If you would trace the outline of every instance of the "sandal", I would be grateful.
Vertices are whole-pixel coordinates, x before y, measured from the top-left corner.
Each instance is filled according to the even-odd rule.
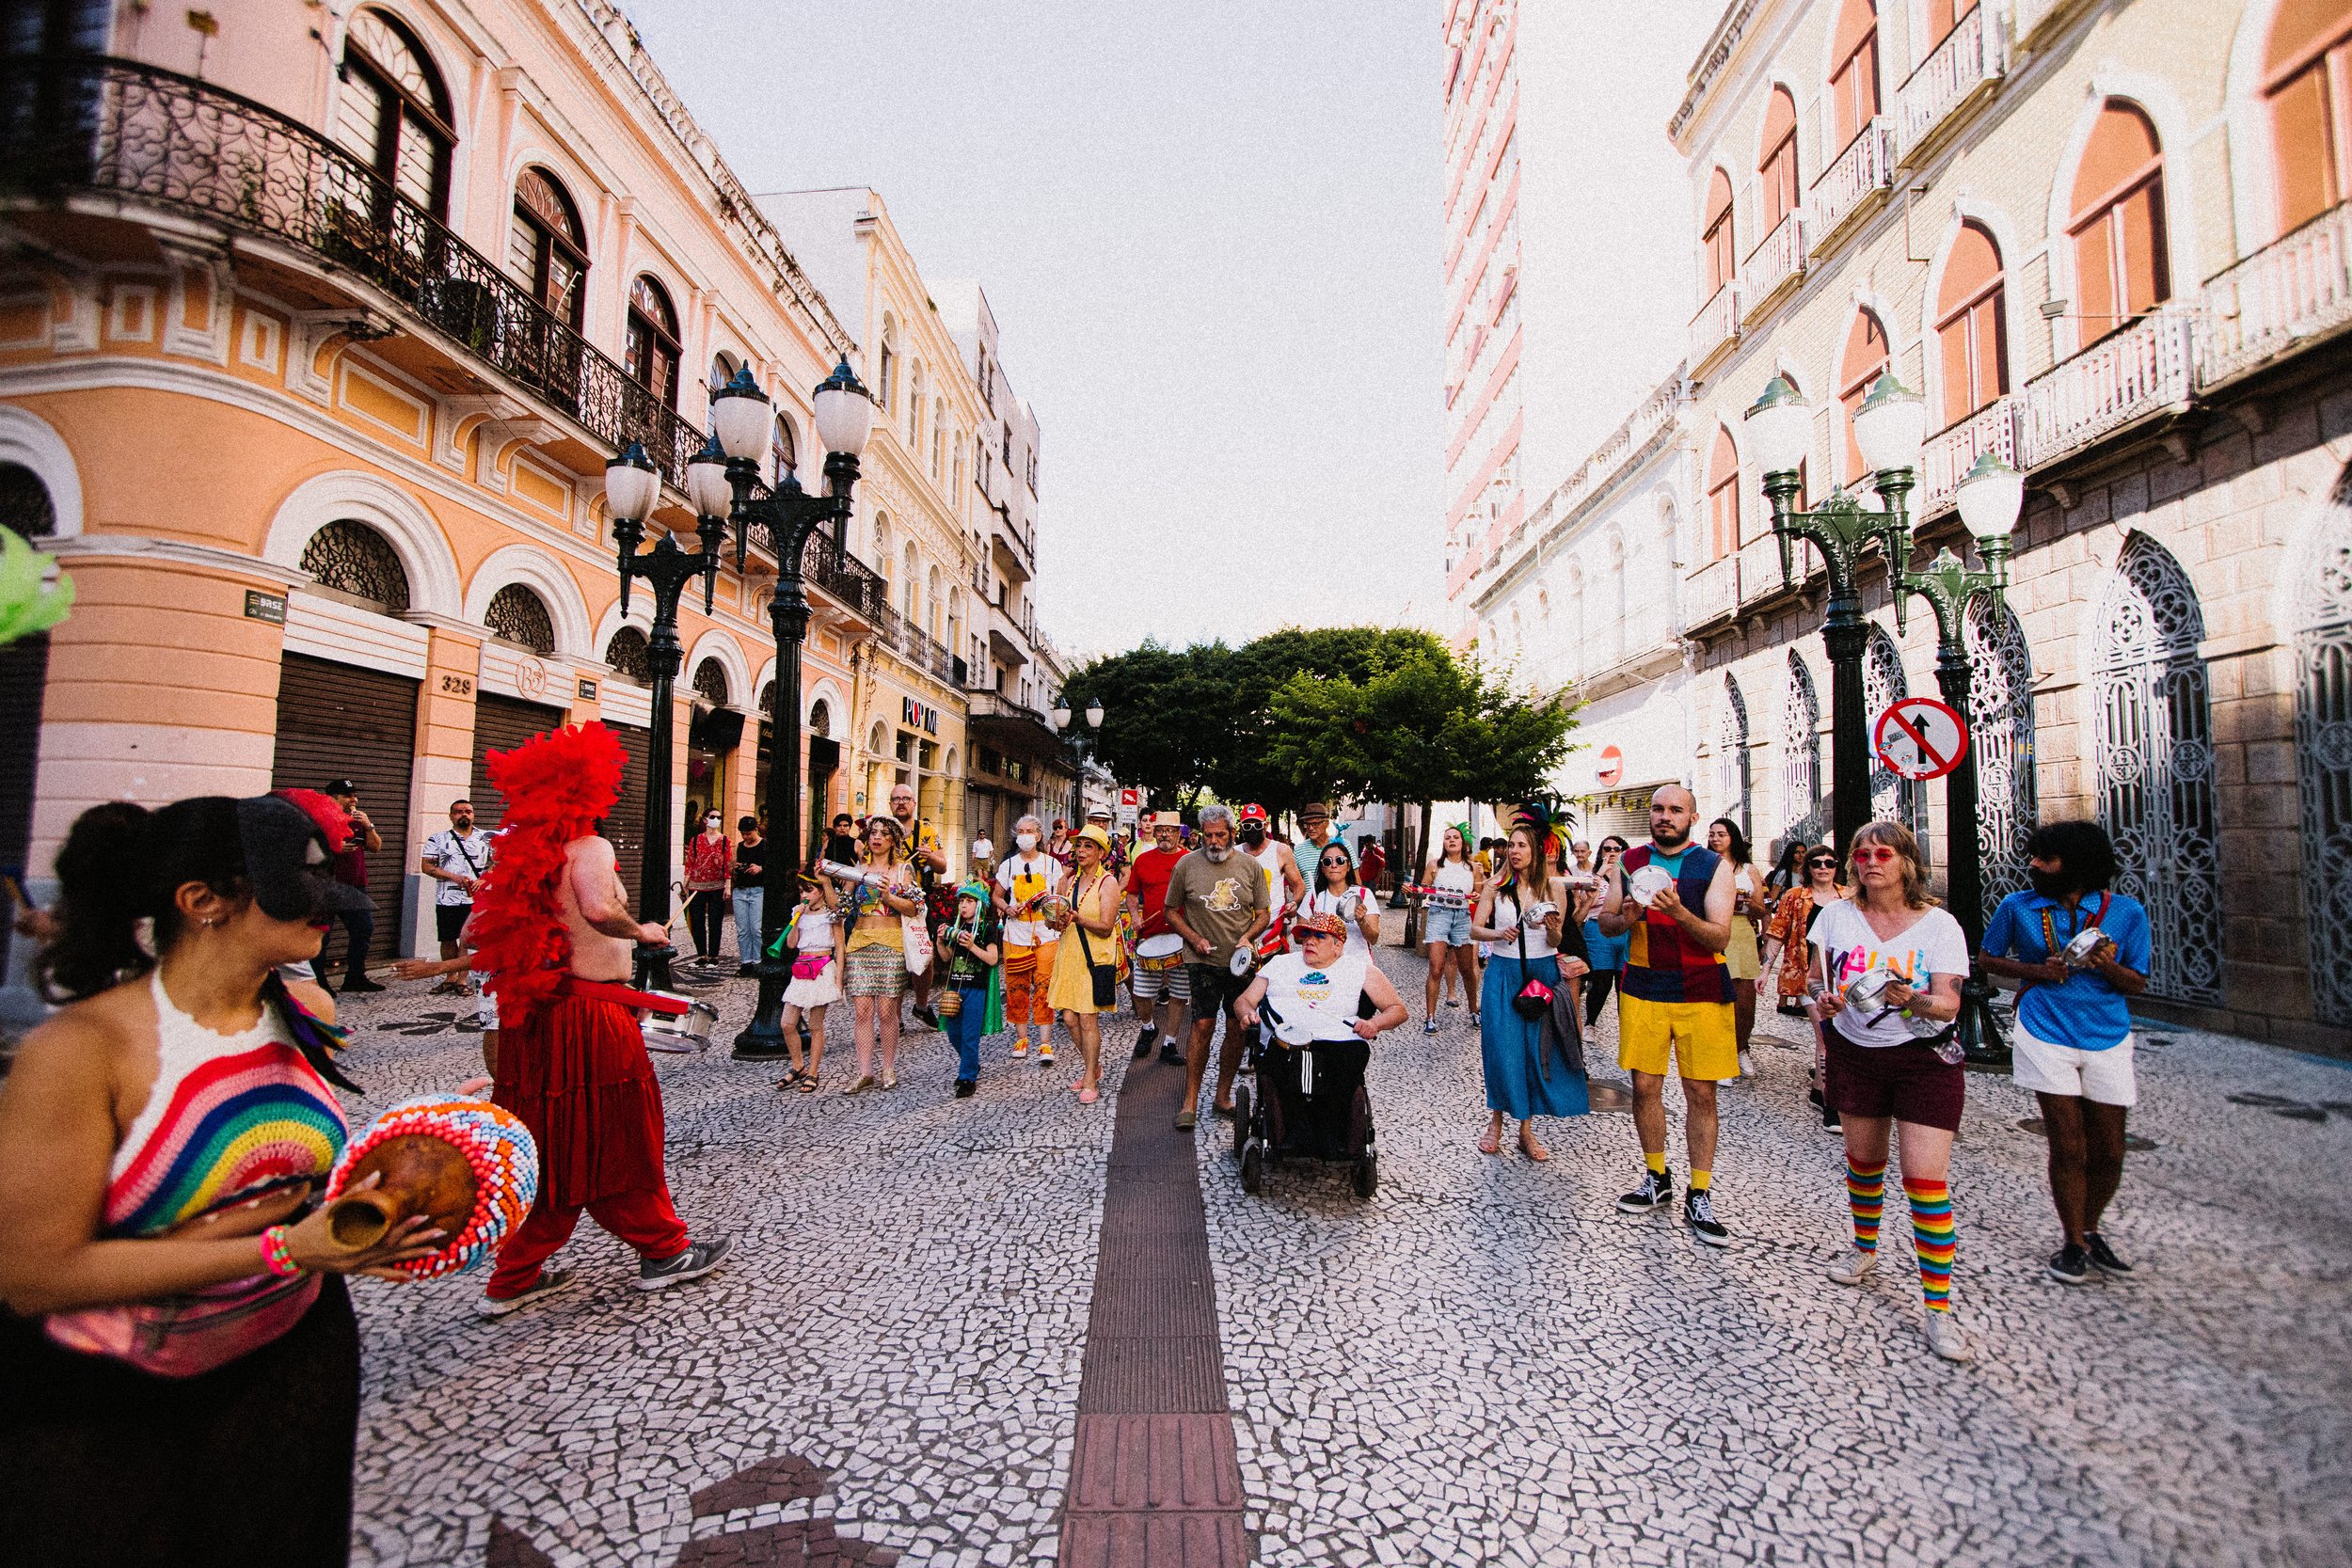
[[[774,1086],[776,1090],[780,1091],[794,1087],[805,1075],[799,1069],[788,1070],[786,1076],[777,1081]]]
[[[860,1075],[850,1086],[846,1092],[850,1096],[859,1095],[876,1086],[877,1080],[869,1073]]]
[[[1497,1156],[1501,1151],[1499,1133],[1491,1130],[1480,1137],[1478,1149],[1485,1155]]]
[[[1533,1163],[1547,1163],[1550,1157],[1549,1149],[1523,1128],[1519,1136],[1519,1146],[1523,1154]]]
[[[1099,1090],[1091,1085],[1078,1090],[1078,1101],[1082,1104],[1092,1104],[1097,1102],[1099,1099]]]
[[[814,1094],[819,1086],[818,1077],[812,1074],[801,1076],[796,1087],[798,1092],[804,1094]]]

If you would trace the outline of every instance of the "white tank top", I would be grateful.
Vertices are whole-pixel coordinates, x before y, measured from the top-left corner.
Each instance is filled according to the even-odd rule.
[[[1286,898],[1286,892],[1280,871],[1279,861],[1280,846],[1270,838],[1262,850],[1250,855],[1263,868],[1266,879],[1269,908],[1280,909]]]
[[[1467,862],[1448,862],[1438,864],[1431,885],[1438,888],[1468,894],[1475,887],[1476,869]]]
[[[810,910],[803,912],[795,930],[795,947],[797,951],[830,951],[833,945],[834,913],[824,910]]]
[[[1529,960],[1555,955],[1557,950],[1550,942],[1546,927],[1540,922],[1526,926],[1524,956]],[[1496,899],[1494,912],[1496,927],[1507,927],[1518,914],[1518,905],[1514,898],[1503,895]],[[1516,959],[1521,956],[1520,936],[1516,931],[1506,938],[1494,942],[1491,945],[1493,955]]]
[[[1352,1026],[1357,1018],[1370,959],[1367,953],[1344,952],[1327,970],[1311,971],[1301,954],[1284,954],[1269,961],[1261,973],[1266,983],[1266,1000],[1284,1018],[1296,1019],[1308,1012]]]

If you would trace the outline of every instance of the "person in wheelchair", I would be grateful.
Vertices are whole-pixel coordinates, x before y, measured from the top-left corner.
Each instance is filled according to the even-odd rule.
[[[1346,927],[1335,913],[1309,913],[1292,927],[1295,950],[1269,958],[1236,1005],[1235,1015],[1243,1026],[1259,1030],[1256,1056],[1262,1101],[1255,1129],[1243,1128],[1245,1149],[1249,1136],[1260,1137],[1268,1155],[1299,1154],[1327,1159],[1366,1159],[1369,1151],[1369,1108],[1361,1090],[1372,1038],[1406,1022],[1406,1008],[1390,980],[1366,953],[1346,952]]]

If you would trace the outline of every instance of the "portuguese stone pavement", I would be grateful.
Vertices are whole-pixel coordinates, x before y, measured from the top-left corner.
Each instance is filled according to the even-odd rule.
[[[776,1070],[726,1058],[751,988],[729,981],[718,1049],[660,1059],[677,1204],[698,1234],[732,1234],[736,1258],[705,1282],[644,1295],[626,1250],[586,1223],[567,1251],[583,1282],[502,1321],[469,1313],[478,1277],[410,1287],[358,1282],[367,1362],[354,1561],[405,1565],[1168,1562],[1373,1563],[2328,1564],[2352,1560],[2352,1276],[2343,1259],[2343,1172],[2352,1161],[2352,1070],[2224,1037],[2160,1028],[2146,1035],[2137,1150],[2107,1230],[2139,1275],[2069,1290],[2040,1273],[2053,1242],[2029,1096],[1977,1076],[1953,1174],[1962,1241],[1955,1295],[1980,1358],[1954,1368],[1925,1354],[1899,1204],[1889,1204],[1881,1278],[1858,1292],[1821,1279],[1845,1241],[1840,1152],[1809,1111],[1794,1027],[1767,1018],[1752,1081],[1727,1089],[1718,1206],[1736,1241],[1724,1254],[1696,1248],[1675,1217],[1620,1217],[1610,1201],[1639,1176],[1629,1118],[1609,1113],[1547,1127],[1552,1162],[1481,1157],[1477,1038],[1460,1009],[1420,1033],[1418,958],[1384,952],[1417,1017],[1376,1047],[1371,1080],[1382,1168],[1376,1196],[1357,1200],[1338,1167],[1283,1165],[1254,1198],[1238,1187],[1227,1124],[1202,1117],[1188,1182],[1168,1066],[1127,1063],[1133,1022],[1109,1024],[1110,1094],[1080,1108],[1068,1068],[1016,1063],[992,1039],[977,1098],[956,1101],[943,1037],[911,1030],[896,1091],[844,1098],[852,1059],[837,1038],[818,1096],[775,1092]],[[359,1112],[478,1072],[477,1038],[419,984],[351,1002]],[[1613,1025],[1605,1019],[1593,1053],[1605,1078]]]

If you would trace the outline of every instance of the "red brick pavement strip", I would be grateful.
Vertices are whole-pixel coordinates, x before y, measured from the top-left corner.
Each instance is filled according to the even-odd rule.
[[[1130,1069],[1119,1096],[1059,1559],[1062,1568],[1236,1568],[1254,1558],[1244,1522],[1242,1487],[1217,1333],[1208,1243],[1192,1136],[1171,1128],[1182,1099],[1184,1069],[1171,1064],[1137,1063]]]

